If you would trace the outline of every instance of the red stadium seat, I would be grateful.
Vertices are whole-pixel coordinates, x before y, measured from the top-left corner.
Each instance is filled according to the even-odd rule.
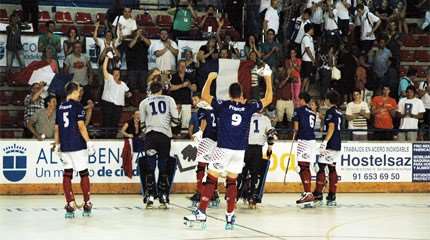
[[[157,25],[163,28],[168,28],[172,26],[172,17],[168,15],[157,15],[156,20]]]
[[[15,134],[14,131],[0,131],[0,138],[4,139],[5,138],[15,138]]]
[[[0,111],[0,126],[5,127],[11,127],[13,123],[13,119],[10,116],[8,111]]]
[[[81,35],[88,36],[92,36],[94,31],[95,31],[95,26],[93,25],[83,25],[80,31],[81,33]]]
[[[62,26],[61,24],[60,32],[61,32],[65,35],[67,36],[69,29],[74,25],[64,24]]]
[[[415,62],[415,53],[414,51],[402,50],[401,49],[400,56],[400,60],[406,62]]]
[[[419,46],[424,47],[430,47],[430,35],[422,35],[417,37],[417,41],[419,45]]]
[[[73,22],[71,15],[69,12],[65,12],[59,11],[61,12],[56,12],[55,15],[55,20],[57,23],[61,23],[72,24]]]
[[[6,9],[0,9],[0,22],[8,22],[8,15]]]
[[[9,105],[12,101],[12,96],[13,96],[12,92],[8,91],[0,91],[0,105],[4,105],[2,106]]]
[[[402,38],[403,45],[406,47],[419,47],[419,45],[415,38],[414,37],[410,35],[407,35]]]
[[[148,13],[144,13],[146,14],[141,14],[137,15],[136,20],[137,24],[141,26],[155,26],[154,21],[153,23],[152,16]]]
[[[426,76],[426,69],[425,71],[424,67],[420,66],[410,66],[416,69],[417,71],[417,77],[420,78],[425,78]]]
[[[47,28],[45,24],[46,23],[40,23],[39,26],[38,30],[40,34],[41,33],[46,33],[47,32]]]
[[[430,62],[430,54],[428,50],[417,50],[419,51],[415,51],[415,59],[420,62]]]
[[[159,37],[160,31],[160,29],[158,27],[154,26],[152,27],[145,27],[143,30],[144,35],[148,38],[155,38]]]
[[[403,66],[400,66],[400,71],[399,69],[400,76],[406,76],[407,71],[408,69]]]
[[[51,20],[51,18],[48,11],[40,11],[39,14],[39,22],[44,23],[45,23]]]
[[[24,104],[25,97],[29,94],[25,91],[15,91],[12,98],[12,104],[18,106],[23,106]]]
[[[78,24],[91,24],[93,23],[92,18],[90,13],[78,12],[77,12],[75,17],[77,25]]]

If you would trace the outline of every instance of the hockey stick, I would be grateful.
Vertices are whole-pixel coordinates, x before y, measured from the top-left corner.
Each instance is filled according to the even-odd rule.
[[[293,150],[293,146],[295,141],[296,132],[294,130],[293,136],[291,141],[291,145],[288,157],[286,168],[284,176],[283,184],[285,185],[286,183],[286,179],[289,167],[291,156]]]

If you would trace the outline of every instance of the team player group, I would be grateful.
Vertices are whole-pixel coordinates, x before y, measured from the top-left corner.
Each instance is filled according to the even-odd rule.
[[[198,113],[201,130],[194,135],[198,140],[197,155],[197,192],[192,198],[196,207],[192,214],[184,217],[185,222],[190,225],[194,222],[205,223],[207,218],[206,211],[211,202],[216,206],[220,203],[217,190],[218,180],[221,176],[226,178],[226,229],[233,229],[236,217],[234,212],[238,198],[243,198],[253,209],[261,200],[266,175],[269,166],[275,132],[268,118],[263,115],[264,108],[272,102],[272,88],[271,71],[264,68],[259,72],[264,77],[266,89],[264,99],[249,101],[243,97],[242,89],[239,83],[234,83],[229,86],[230,100],[220,100],[210,95],[210,87],[217,77],[217,73],[210,73],[203,89]],[[325,99],[330,107],[325,116],[323,124],[325,135],[320,147],[319,159],[316,163],[316,143],[314,130],[318,115],[310,108],[311,98],[307,93],[300,94],[300,106],[294,111],[293,124],[294,134],[291,145],[297,138],[297,157],[299,172],[304,191],[296,203],[305,207],[312,207],[315,203],[323,200],[322,193],[326,184],[326,169],[328,169],[329,191],[327,198],[327,205],[335,205],[337,180],[336,163],[341,148],[340,129],[343,115],[338,108],[339,96],[336,92],[329,92]],[[176,161],[169,156],[172,136],[171,127],[180,123],[177,107],[173,99],[163,94],[161,82],[153,82],[150,87],[150,96],[141,102],[139,108],[145,136],[144,145],[144,158],[138,159],[140,170],[144,200],[148,207],[152,207],[154,200],[158,198],[161,207],[168,208],[170,192],[176,167]],[[85,115],[82,105],[79,103],[80,89],[79,85],[72,82],[66,86],[67,99],[57,109],[55,144],[55,148],[64,164],[63,188],[66,200],[66,217],[73,217],[76,208],[84,208],[84,215],[89,215],[91,211],[89,174],[87,164],[88,155],[94,151],[84,123]],[[71,186],[74,169],[79,172],[84,200],[82,206],[76,203]],[[309,169],[313,166],[318,166],[316,188],[311,192],[311,173]],[[157,181],[154,173],[157,166],[159,174]]]

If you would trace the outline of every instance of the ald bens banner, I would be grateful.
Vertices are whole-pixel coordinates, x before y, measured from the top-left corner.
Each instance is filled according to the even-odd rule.
[[[370,143],[348,142],[343,144],[342,151],[337,162],[337,167],[340,177],[340,181],[347,182],[430,182],[430,144],[424,143]],[[50,141],[36,141],[32,140],[12,141],[0,140],[0,184],[10,184],[35,183],[39,184],[50,183],[60,183],[62,178],[62,162],[51,150]],[[89,168],[93,183],[138,183],[140,178],[134,177],[130,180],[125,176],[121,166],[122,161],[121,154],[123,141],[95,141],[97,152],[88,157]],[[296,169],[295,145],[289,157],[290,142],[280,141],[275,144],[267,181],[272,182],[282,182],[287,162],[290,157],[289,171],[287,178],[287,182],[300,182]],[[175,182],[187,183],[194,182],[195,178],[196,156],[196,147],[194,142],[188,141],[175,141],[172,145],[171,156],[178,160],[178,167]],[[134,175],[137,176],[138,172],[134,170]],[[77,176],[73,181],[79,181]],[[134,161],[134,169],[137,167]]]

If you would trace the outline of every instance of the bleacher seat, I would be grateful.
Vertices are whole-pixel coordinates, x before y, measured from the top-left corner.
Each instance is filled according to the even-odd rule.
[[[413,51],[405,50],[401,50],[400,55],[400,60],[404,62],[414,62],[415,60],[415,52]]]
[[[122,111],[121,114],[120,120],[118,124],[118,127],[120,127],[126,122],[131,119],[132,116],[134,112],[130,111]]]
[[[400,66],[400,68],[399,72],[400,76],[405,76],[407,74],[407,70],[408,70],[406,67],[402,66]]]
[[[168,15],[157,15],[156,20],[157,25],[164,29],[169,28],[171,27],[173,22],[172,21],[172,17]]]
[[[104,13],[97,13],[96,16],[96,20],[100,22],[100,23],[104,23],[104,22],[106,18],[106,14]]]
[[[93,23],[92,18],[90,13],[81,12],[77,12],[75,17],[77,25],[78,24],[91,24]]]
[[[71,26],[72,26],[74,25],[67,24],[63,24],[62,26],[61,24],[60,31],[61,32],[65,35],[67,36],[69,30]]]
[[[15,134],[14,131],[0,131],[0,138],[15,138]]]
[[[425,78],[426,76],[426,71],[424,67],[422,66],[410,66],[416,69],[417,71],[417,77],[420,78]]]
[[[427,35],[422,35],[417,38],[418,44],[423,47],[430,47],[430,35],[426,34]]]
[[[12,95],[11,91],[0,91],[0,105],[5,106],[5,105],[9,105],[11,103],[12,99]]]
[[[415,59],[420,62],[430,62],[430,54],[428,50],[418,50],[416,51],[415,52]]]
[[[46,33],[47,32],[47,28],[45,24],[46,23],[39,23],[39,28],[38,29],[39,33]]]
[[[403,45],[406,47],[419,47],[419,45],[415,38],[411,35],[405,35],[402,39]]]
[[[84,36],[92,36],[94,31],[95,31],[95,26],[93,25],[83,25],[81,29],[80,30],[81,35]]]
[[[68,12],[64,12],[60,11],[55,13],[55,20],[57,23],[68,24],[72,24],[73,22],[73,20],[70,13]]]
[[[39,22],[44,23],[45,23],[51,20],[51,19],[50,15],[48,11],[40,11],[39,14]]]
[[[151,26],[153,27],[144,27],[143,31],[144,35],[148,38],[158,38],[160,33],[160,29],[156,26]]]
[[[0,22],[8,22],[8,15],[6,9],[0,9]]]
[[[12,104],[18,106],[23,106],[24,104],[25,97],[26,97],[28,93],[25,91],[15,91],[12,98]]]
[[[136,23],[141,26],[155,26],[154,21],[153,23],[152,16],[150,14],[146,13],[144,14],[140,14],[136,16]]]
[[[13,120],[10,116],[8,111],[0,111],[0,126],[5,127],[11,127],[12,123],[13,125]]]

